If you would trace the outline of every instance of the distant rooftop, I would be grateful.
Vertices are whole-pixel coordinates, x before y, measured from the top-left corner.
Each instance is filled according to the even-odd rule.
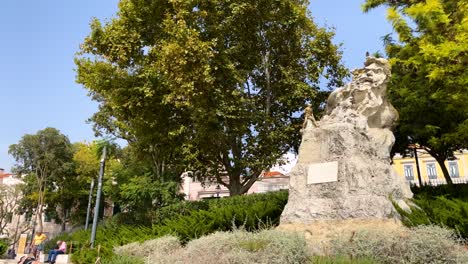
[[[263,177],[276,177],[285,176],[284,174],[278,171],[268,171],[270,172],[265,172],[263,175]]]

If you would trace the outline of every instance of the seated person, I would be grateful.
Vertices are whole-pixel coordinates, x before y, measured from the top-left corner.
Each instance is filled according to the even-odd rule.
[[[66,248],[67,246],[65,242],[66,241],[59,241],[61,240],[57,241],[57,245],[56,248],[49,251],[48,260],[45,262],[54,264],[55,262],[58,254],[63,254],[66,252]]]

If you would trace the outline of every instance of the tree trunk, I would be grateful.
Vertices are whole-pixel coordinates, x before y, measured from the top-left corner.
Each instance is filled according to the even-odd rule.
[[[230,196],[233,196],[242,195],[241,191],[242,187],[239,181],[240,180],[231,180],[230,178],[230,184],[229,182],[228,188],[230,192]],[[229,177],[231,177],[230,175]]]
[[[445,164],[445,159],[436,159],[436,160],[441,168],[444,177],[448,185],[452,185],[453,183],[449,173]]]
[[[43,205],[42,201],[40,205],[39,203],[38,209],[36,214],[36,218],[38,225],[38,229],[36,230],[42,233],[43,231],[43,223],[42,219],[43,209]]]
[[[61,219],[62,217],[61,228],[61,232],[64,232],[66,229],[67,212],[67,211],[63,205],[61,211],[62,214]]]
[[[45,184],[43,184],[44,186],[40,186],[39,199],[38,204],[38,208],[36,214],[36,220],[38,224],[38,229],[36,230],[42,233],[43,231],[43,223],[42,219],[44,203],[45,192]]]

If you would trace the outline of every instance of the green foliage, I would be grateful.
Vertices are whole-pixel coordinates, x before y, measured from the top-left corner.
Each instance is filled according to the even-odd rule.
[[[46,128],[39,131],[35,134],[25,134],[18,143],[14,144],[9,147],[9,154],[13,156],[16,161],[16,164],[13,170],[17,175],[28,175],[24,178],[22,206],[23,211],[31,211],[37,207],[37,215],[42,215],[43,209],[46,205],[51,210],[52,216],[56,216],[56,220],[62,223],[69,219],[66,218],[74,213],[70,208],[76,208],[86,204],[79,201],[86,198],[86,193],[82,193],[84,181],[76,175],[73,159],[74,149],[67,136],[60,133],[60,131],[54,128]],[[42,218],[38,217],[39,229],[42,230]],[[55,211],[58,205],[63,210]]]
[[[210,202],[214,200],[200,200],[198,201],[183,201],[175,204],[160,208],[160,209],[152,212],[152,218],[154,224],[161,224],[165,221],[177,218],[177,217],[190,215],[193,211],[204,210],[208,210],[210,206]]]
[[[201,210],[193,211],[188,214],[166,219],[163,223],[154,226],[155,232],[161,235],[171,234],[176,236],[184,242],[218,231],[226,231],[231,230],[233,226],[237,227],[241,226],[247,230],[251,231],[259,229],[269,225],[277,225],[282,211],[287,201],[287,191],[265,194],[256,194],[245,196],[234,197],[227,199],[210,200],[208,210]]]
[[[141,242],[174,233],[184,243],[192,239],[221,230],[230,230],[235,226],[241,226],[248,230],[256,230],[266,226],[278,224],[280,215],[287,201],[288,195],[286,191],[250,195],[194,202],[183,202],[160,209],[163,212],[156,215],[153,227],[122,225],[119,219],[106,222],[104,225],[98,227],[96,239],[96,245],[100,245],[101,249],[100,256],[104,259],[110,259],[113,255],[112,251],[114,247],[136,242]],[[56,240],[63,240],[73,244],[75,250],[73,254],[74,264],[94,263],[89,261],[97,256],[97,251],[88,249],[90,232],[82,230],[68,234],[64,234],[47,243],[47,247],[53,246]]]
[[[111,254],[106,254],[106,250],[105,248],[103,252],[100,251],[98,256],[98,252],[97,249],[95,249],[83,248],[83,249],[72,254],[72,255],[71,259],[73,263],[80,264],[84,264],[95,263],[98,257],[104,257],[108,255],[111,256]],[[100,254],[103,253],[105,254]]]
[[[125,208],[133,212],[138,213],[147,211],[150,208],[159,208],[181,201],[183,197],[179,193],[179,185],[175,182],[166,182],[154,181],[149,174],[144,175],[131,178],[127,183],[125,183],[120,186],[120,202],[125,205]]]
[[[97,249],[99,246],[99,256],[103,259],[110,259],[113,255],[113,250],[114,246],[126,244],[137,241],[144,241],[155,237],[155,235],[151,228],[140,226],[133,226],[119,225],[111,221],[110,221],[98,227],[96,237],[96,246],[93,250],[89,248],[90,231],[81,230],[68,234],[69,233],[64,233],[47,242],[45,250],[53,248],[57,240],[62,240],[73,245],[72,257],[73,263],[82,264],[94,263],[98,255]]]
[[[395,206],[398,211],[403,218],[403,223],[407,226],[411,227],[421,225],[435,224],[441,226],[451,228],[458,234],[464,238],[468,238],[468,184],[458,184],[453,186],[448,185],[412,187],[412,190],[415,195],[412,201],[414,204],[411,208],[410,214],[396,205]]]
[[[9,245],[8,241],[4,240],[5,239],[0,239],[0,256],[2,256],[7,252]]]
[[[436,186],[430,185],[424,185],[420,187],[416,186],[412,186],[411,190],[416,198],[425,198],[429,199],[434,198],[439,196],[443,196],[449,199],[460,199],[468,202],[468,184],[456,184],[454,185],[440,185]]]
[[[386,51],[392,65],[392,80],[389,86],[389,97],[400,114],[400,122],[396,130],[397,141],[393,151],[404,153],[409,143],[418,144],[436,159],[442,169],[447,182],[452,183],[444,161],[453,156],[453,152],[468,147],[468,141],[468,73],[466,65],[468,58],[468,0],[429,0],[425,1],[419,0],[367,0],[364,6],[365,12],[380,5],[389,5],[387,18],[392,24],[400,40],[394,41],[389,34],[385,39]]]
[[[137,150],[133,147],[127,146],[119,152],[118,161],[112,158],[106,168],[105,182],[103,188],[104,195],[111,200],[117,205],[119,210],[125,212],[118,216],[122,224],[151,225],[152,219],[152,213],[158,209],[181,201],[184,197],[180,192],[180,188],[177,181],[170,180],[176,177],[170,173],[175,173],[166,170],[163,176],[157,176],[157,174],[147,162],[141,159]]]
[[[140,258],[131,256],[121,255],[119,256],[113,256],[111,259],[102,261],[102,264],[145,264],[145,262]]]
[[[413,201],[416,206],[412,206],[411,214],[397,207],[397,209],[403,217],[403,223],[408,226],[415,226],[429,224],[435,224],[451,228],[465,238],[468,238],[468,202],[460,199],[448,199],[442,196],[431,198],[422,196],[414,199]]]
[[[306,101],[312,101],[317,108],[324,100],[315,100],[323,76],[331,87],[341,85],[341,80],[347,73],[341,62],[341,50],[332,43],[333,33],[331,29],[317,27],[307,10],[307,1],[283,0],[237,0],[229,1],[209,0],[167,1],[121,0],[117,16],[105,23],[95,20],[91,21],[91,32],[82,45],[75,61],[77,68],[77,82],[87,88],[91,97],[100,104],[99,111],[91,118],[97,132],[111,134],[129,141],[131,146],[138,149],[152,167],[155,178],[164,178],[167,171],[177,177],[185,168],[202,171],[205,176],[215,177],[217,181],[229,188],[232,195],[238,195],[246,192],[262,171],[274,165],[283,154],[299,145],[301,120],[299,114]],[[231,181],[223,183],[220,175],[227,172]]]

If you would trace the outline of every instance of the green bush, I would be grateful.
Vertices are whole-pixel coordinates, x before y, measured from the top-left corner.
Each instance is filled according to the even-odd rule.
[[[122,224],[125,213],[98,227],[95,244],[101,246],[100,256],[104,260],[109,260],[113,258],[113,248],[134,242],[141,242],[163,236],[173,234],[180,238],[184,243],[195,238],[218,231],[228,231],[234,226],[243,226],[250,231],[265,226],[278,224],[281,213],[287,201],[288,195],[286,191],[258,194],[192,202],[183,202],[163,208],[151,213],[154,223],[151,228],[151,223],[137,226]],[[73,244],[74,251],[72,258],[74,264],[94,263],[97,257],[97,251],[89,249],[90,231],[79,230],[70,234],[63,234],[48,242],[48,248],[52,248],[57,240],[63,240]]]
[[[152,224],[161,224],[165,221],[176,218],[180,216],[184,216],[189,215],[194,211],[203,210],[209,210],[209,204],[210,200],[201,200],[199,201],[185,201],[168,206],[164,207],[152,212]]]
[[[107,260],[104,260],[100,263],[105,264],[145,264],[145,261],[140,258],[131,256],[122,255],[120,256],[114,256],[111,258]],[[147,262],[150,263],[152,262]]]
[[[340,236],[331,241],[331,252],[337,256],[347,256],[352,259],[357,258],[363,258],[374,259],[379,263],[387,264],[410,263],[419,263],[423,264],[436,263],[468,263],[468,254],[462,247],[462,241],[456,236],[454,232],[448,229],[435,226],[420,226],[411,229],[404,233],[399,233],[385,230],[373,231],[369,231],[363,230],[355,233],[351,238]]]
[[[0,256],[3,256],[7,251],[9,246],[8,241],[1,239],[0,240]]]
[[[288,198],[288,191],[278,191],[280,192],[275,192],[260,194],[255,194],[216,199],[193,201],[186,201],[162,208],[153,212],[153,224],[158,225],[164,225],[165,222],[179,218],[182,216],[190,216],[193,212],[202,211],[212,211],[226,206],[243,207],[248,207],[260,202],[265,202],[273,200],[279,204],[277,205],[283,208]]]
[[[411,227],[422,225],[435,224],[443,227],[447,227],[452,229],[464,238],[468,238],[468,184],[458,184],[454,185],[425,186],[419,187],[413,186],[412,189],[414,196],[412,200],[411,212],[409,213],[403,210],[397,204],[395,207],[402,217],[402,221],[406,226]]]
[[[211,200],[208,205],[208,210],[193,211],[188,214],[165,220],[162,224],[153,226],[155,231],[159,236],[168,235],[174,235],[180,238],[183,243],[217,231],[226,231],[231,230],[233,226],[237,227],[241,226],[250,232],[266,226],[275,225],[279,224],[279,219],[287,200],[287,192],[280,192],[265,194],[257,194],[226,199]]]
[[[415,198],[419,198],[426,197],[424,198],[443,196],[449,199],[461,199],[468,202],[468,184],[454,184],[452,185],[440,185],[436,186],[428,185],[424,185],[420,187],[416,186],[412,186],[411,189],[415,196]]]

